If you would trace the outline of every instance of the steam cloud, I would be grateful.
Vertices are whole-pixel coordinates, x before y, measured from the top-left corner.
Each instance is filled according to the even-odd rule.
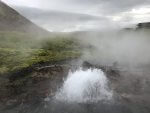
[[[91,32],[79,36],[80,43],[87,46],[88,45],[92,46],[91,47],[89,51],[89,49],[84,51],[83,59],[85,59],[94,63],[98,63],[102,65],[113,65],[113,63],[116,63],[120,65],[121,66],[139,66],[148,65],[150,62],[150,46],[149,44],[150,40],[149,36],[149,32],[145,30],[133,31],[124,31],[126,30],[118,31],[108,31],[110,30],[103,32]]]
[[[113,94],[111,90],[108,87],[108,81],[102,70],[98,69],[91,69],[85,70],[79,69],[74,72],[70,72],[67,78],[64,82],[64,84],[62,88],[60,90],[56,95],[56,99],[58,100],[72,102],[80,102],[78,103],[87,102],[97,102],[101,100],[109,100],[111,99]]]

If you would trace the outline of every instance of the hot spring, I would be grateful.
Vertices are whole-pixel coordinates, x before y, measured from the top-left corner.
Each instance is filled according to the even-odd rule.
[[[111,90],[110,89],[108,85],[108,80],[106,76],[102,70],[100,69],[89,69],[85,70],[81,68],[73,72],[69,72],[67,77],[64,81],[63,85],[62,86],[57,92],[55,96],[55,100],[56,99],[60,101],[75,102],[79,103],[92,102],[96,102],[104,100],[111,100],[113,96],[113,91]]]

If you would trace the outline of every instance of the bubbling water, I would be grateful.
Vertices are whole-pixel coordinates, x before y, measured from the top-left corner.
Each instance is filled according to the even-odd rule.
[[[108,100],[112,99],[113,94],[112,90],[109,89],[108,84],[108,80],[105,75],[103,71],[100,69],[90,69],[84,70],[81,68],[73,72],[70,71],[66,80],[65,80],[63,85],[56,94],[55,97],[56,99],[60,101],[75,102],[81,103],[88,102],[97,102],[103,100]]]

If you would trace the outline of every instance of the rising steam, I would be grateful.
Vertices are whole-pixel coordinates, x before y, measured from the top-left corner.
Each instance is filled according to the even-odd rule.
[[[101,100],[109,100],[111,99],[113,94],[111,90],[108,87],[108,81],[105,75],[102,70],[98,69],[92,69],[84,70],[80,69],[74,72],[69,72],[67,79],[65,80],[62,88],[57,92],[56,97],[57,100],[71,102],[80,102],[78,103],[87,102],[97,102]]]
[[[109,31],[99,32],[90,32],[79,36],[79,39],[82,45],[91,45],[92,49],[91,47],[89,51],[89,49],[84,51],[83,59],[90,61],[93,63],[97,63],[101,65],[111,65],[115,62],[116,62],[121,65],[130,66],[139,66],[148,65],[150,62],[150,46],[149,44],[150,40],[149,35],[149,31],[144,30],[130,31],[124,31],[126,30],[120,31],[111,31],[107,30]]]

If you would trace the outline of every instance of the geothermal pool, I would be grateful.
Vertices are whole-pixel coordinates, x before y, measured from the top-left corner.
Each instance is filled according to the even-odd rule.
[[[108,85],[108,80],[106,76],[102,70],[100,69],[88,69],[84,70],[81,68],[73,72],[70,71],[67,77],[64,81],[63,85],[56,94],[55,99],[60,101],[73,102],[81,103],[92,102],[97,102],[103,100],[111,100],[113,96],[113,91],[111,90],[110,89]]]
[[[1,111],[4,113],[149,113],[150,109],[149,105],[150,101],[149,96],[150,92],[149,88],[150,84],[149,76],[146,77],[149,73],[144,70],[139,72],[139,70],[134,74],[129,73],[131,72],[120,72],[120,77],[116,75],[114,80],[109,76],[113,76],[105,72],[101,69],[97,68],[90,68],[86,69],[82,68],[78,68],[77,70],[71,71],[68,72],[59,86],[55,91],[53,96],[49,96],[42,98],[44,100],[40,100],[41,97],[38,97],[36,102],[34,98],[34,102],[30,103],[22,103],[17,105],[13,105],[9,106]],[[48,82],[53,84],[52,85],[56,84],[61,81],[50,81]],[[61,75],[57,77],[62,77]],[[142,76],[138,76],[141,75],[142,73]]]

